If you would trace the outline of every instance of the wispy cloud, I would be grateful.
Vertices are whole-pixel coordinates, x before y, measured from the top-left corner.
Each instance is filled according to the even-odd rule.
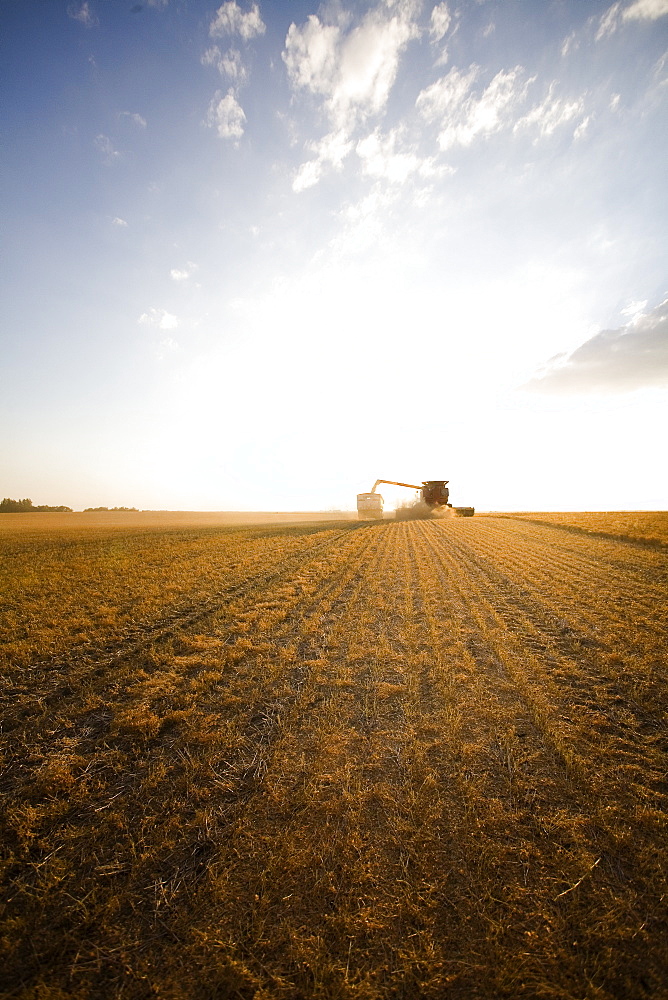
[[[128,227],[127,221],[119,217],[114,217],[111,224],[117,227],[124,228]]]
[[[145,0],[148,7],[161,11],[167,7],[169,0]],[[136,3],[130,8],[130,12],[135,14],[140,13],[144,9],[144,5],[140,3]]]
[[[179,351],[180,347],[179,343],[173,337],[165,337],[160,340],[157,349],[157,354],[158,360],[164,360],[171,355]]]
[[[622,16],[624,20],[656,20],[663,16],[668,15],[668,0],[635,0],[635,2],[625,9]]]
[[[529,390],[552,393],[614,392],[631,391],[642,388],[668,385],[668,299],[649,312],[638,311],[645,303],[632,303],[629,308],[634,317],[628,325],[612,330],[603,330],[587,341],[569,355],[559,355],[549,361],[542,370],[522,388]]]
[[[170,270],[170,276],[173,281],[180,283],[187,281],[198,267],[193,261],[188,261],[186,266],[183,268],[174,268]]]
[[[234,0],[230,0],[222,5],[217,11],[210,25],[209,31],[210,37],[214,38],[237,34],[247,41],[266,32],[266,27],[261,17],[258,5],[254,3],[249,12],[244,12]]]
[[[89,28],[98,25],[99,21],[96,15],[90,6],[89,2],[84,2],[80,4],[70,4],[67,8],[67,13],[70,18]]]
[[[325,167],[328,165],[339,171],[345,159],[352,149],[353,143],[349,138],[346,130],[341,129],[325,136],[321,139],[307,144],[307,149],[315,154],[315,158],[307,161],[300,166],[293,181],[293,190],[300,192],[318,183]]]
[[[449,28],[451,21],[451,15],[446,1],[438,4],[433,8],[431,13],[429,33],[433,43],[437,43],[443,39]]]
[[[214,45],[205,51],[201,59],[203,65],[213,66],[219,71],[221,75],[226,75],[240,83],[245,81],[248,74],[239,51],[234,49],[230,49],[226,52],[222,53],[218,46]]]
[[[572,121],[584,113],[584,102],[582,98],[571,101],[553,96],[557,85],[553,82],[544,101],[534,107],[524,116],[517,121],[514,127],[515,132],[524,129],[535,129],[540,138],[549,137],[560,127]],[[579,135],[583,134],[587,127],[584,121],[579,126]]]
[[[102,155],[106,162],[113,162],[119,158],[121,154],[118,150],[116,150],[110,138],[103,134],[98,134],[93,141],[94,146]]]
[[[226,139],[238,140],[244,135],[244,124],[246,120],[246,116],[236,97],[235,90],[231,87],[224,96],[221,91],[216,91],[210,103],[205,124],[215,129],[220,137]]]
[[[341,164],[340,153],[346,155],[352,148],[351,138],[358,126],[372,115],[379,115],[385,107],[397,73],[400,57],[410,40],[420,35],[416,19],[418,4],[408,1],[401,4],[382,3],[368,11],[359,23],[354,23],[351,15],[340,9],[331,23],[311,14],[302,26],[291,24],[286,39],[283,57],[294,92],[308,92],[318,100],[330,123],[331,132],[316,144],[311,143],[307,148],[316,152],[316,159],[301,165],[293,186],[298,190],[317,182],[326,163]]]
[[[352,128],[360,117],[380,112],[385,106],[397,72],[400,55],[410,40],[419,36],[419,30],[412,16],[414,9],[409,3],[397,8],[384,3],[367,13],[358,25],[346,32],[343,24],[322,24],[316,15],[310,15],[306,24],[300,29],[293,23],[289,29],[283,55],[291,82],[295,88],[304,88],[324,98],[326,110],[332,122],[340,127]]]
[[[595,37],[596,41],[599,41],[615,32],[619,22],[619,17],[621,6],[621,2],[616,2],[600,17],[598,29]]]
[[[654,21],[668,14],[668,0],[635,0],[625,8],[619,0],[609,7],[600,18],[595,38],[599,41],[614,34],[623,22],[638,21]]]
[[[471,92],[479,73],[479,67],[474,64],[464,73],[455,68],[419,93],[415,106],[423,118],[439,127],[438,142],[442,151],[457,145],[470,146],[477,137],[489,136],[512,124],[518,106],[524,101],[528,87],[532,79],[527,80],[522,66],[498,73],[478,96]]]
[[[164,309],[152,307],[146,312],[140,315],[138,322],[141,325],[156,328],[164,331],[177,329],[179,323],[178,318]]]
[[[564,40],[560,49],[562,57],[566,57],[571,52],[579,48],[579,40],[575,31],[572,31]]]
[[[392,184],[403,184],[413,175],[429,178],[443,172],[445,168],[437,168],[434,158],[425,158],[419,155],[416,147],[404,144],[401,129],[394,129],[384,135],[378,129],[357,143],[356,152],[362,162],[364,174],[385,180]]]
[[[147,126],[147,120],[140,114],[127,111],[123,111],[119,113],[119,117],[122,121],[124,119],[129,121],[134,125],[140,128],[145,129]]]

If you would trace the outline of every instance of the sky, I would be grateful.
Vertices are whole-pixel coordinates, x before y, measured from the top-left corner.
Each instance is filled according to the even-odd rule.
[[[668,509],[665,438],[668,395],[668,299],[666,201],[668,0],[332,0],[205,3],[200,0],[3,0],[0,10],[3,102],[2,202],[3,236],[0,417],[4,431],[0,475],[1,495],[52,504],[194,510],[347,510],[379,478],[412,482],[448,478],[453,502],[483,510]],[[405,489],[386,488],[386,507],[407,498]]]

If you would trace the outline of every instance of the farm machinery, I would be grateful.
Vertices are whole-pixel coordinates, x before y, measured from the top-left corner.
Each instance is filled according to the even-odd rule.
[[[474,507],[454,507],[449,502],[449,491],[447,487],[448,481],[423,481],[421,485],[378,479],[369,493],[362,493],[357,495],[357,502],[358,516],[362,519],[383,519],[383,497],[375,491],[381,483],[405,487],[419,491],[419,501],[431,512],[437,513],[450,510],[453,516],[474,516]]]

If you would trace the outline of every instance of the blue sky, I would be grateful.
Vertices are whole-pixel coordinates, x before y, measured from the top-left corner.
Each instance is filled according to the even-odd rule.
[[[450,478],[453,501],[484,509],[655,509],[668,507],[664,442],[668,393],[668,280],[666,273],[666,104],[668,61],[668,0],[517,0],[213,3],[190,0],[7,1],[2,5],[4,254],[2,347],[3,495],[80,507],[100,504],[179,509],[345,509],[377,479]]]

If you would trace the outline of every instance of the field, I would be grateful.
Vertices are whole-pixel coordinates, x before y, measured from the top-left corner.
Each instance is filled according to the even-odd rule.
[[[6,515],[0,526],[2,754],[1,996],[26,1000],[110,998],[325,1000],[552,998],[558,1000],[627,1000],[666,997],[668,979],[667,778],[666,774],[668,513],[501,515],[439,521],[267,523],[261,525],[151,521],[33,521],[61,515]]]

